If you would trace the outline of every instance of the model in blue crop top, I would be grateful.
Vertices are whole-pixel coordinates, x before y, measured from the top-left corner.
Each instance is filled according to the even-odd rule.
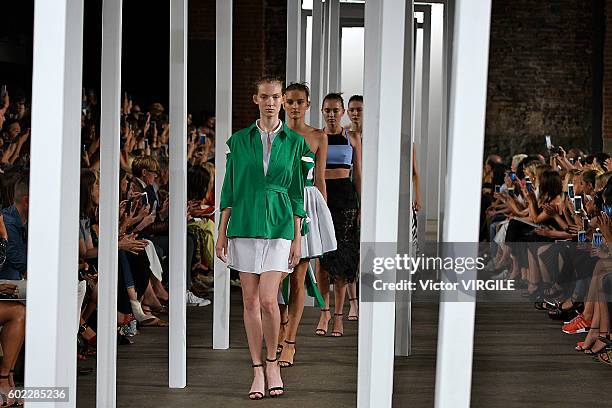
[[[350,138],[348,134],[348,129],[343,132],[338,134],[328,135],[328,148],[326,166],[327,169],[332,169],[341,168],[350,169],[353,162],[353,148],[350,142]]]

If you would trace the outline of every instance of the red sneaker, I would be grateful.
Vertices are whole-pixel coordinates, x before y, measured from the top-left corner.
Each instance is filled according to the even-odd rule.
[[[585,319],[583,314],[579,314],[568,323],[562,326],[562,331],[567,334],[575,334],[587,332],[590,328],[591,324],[591,321]]]

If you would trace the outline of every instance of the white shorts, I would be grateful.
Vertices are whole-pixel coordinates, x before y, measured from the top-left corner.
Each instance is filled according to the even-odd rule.
[[[291,273],[294,269],[289,267],[289,257],[292,241],[285,239],[238,238],[230,238],[228,241],[228,260],[227,264],[229,268],[242,272],[260,274],[264,272],[273,271]]]

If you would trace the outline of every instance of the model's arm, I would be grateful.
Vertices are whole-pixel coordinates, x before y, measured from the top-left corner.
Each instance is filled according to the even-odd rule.
[[[320,132],[319,145],[318,149],[316,153],[315,172],[315,177],[314,184],[319,190],[323,196],[326,202],[327,200],[325,175],[328,145],[327,138],[322,132]]]
[[[362,170],[361,165],[362,157],[361,140],[358,134],[354,132],[351,132],[351,141],[353,145],[353,182],[358,196],[361,200],[361,194]]]

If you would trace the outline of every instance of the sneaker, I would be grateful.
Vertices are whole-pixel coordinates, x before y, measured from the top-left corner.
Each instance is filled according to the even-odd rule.
[[[190,291],[188,290],[186,294],[186,302],[187,306],[192,306],[203,307],[211,304],[211,301],[207,299],[201,298],[197,296]]]
[[[590,328],[591,325],[591,321],[585,319],[583,314],[579,314],[568,323],[562,326],[562,331],[567,334],[575,334],[587,332]]]

